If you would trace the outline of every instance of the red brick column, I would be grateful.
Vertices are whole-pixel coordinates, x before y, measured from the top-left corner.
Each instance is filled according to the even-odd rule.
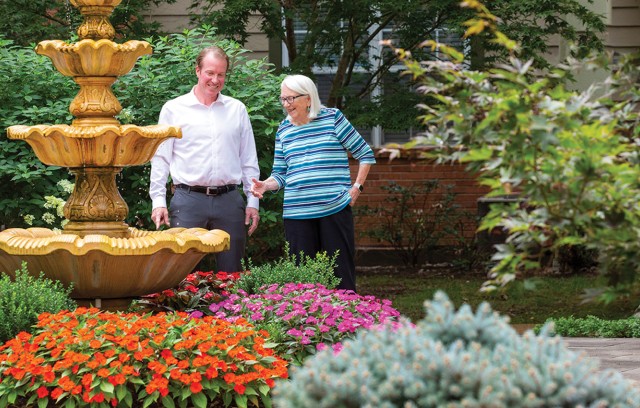
[[[359,197],[356,207],[367,205],[374,208],[383,203],[388,194],[382,187],[393,181],[400,185],[408,186],[421,181],[438,179],[441,186],[450,184],[454,185],[452,192],[456,194],[456,202],[461,209],[473,214],[477,214],[477,200],[488,192],[488,188],[478,184],[475,176],[469,172],[465,170],[466,165],[458,163],[448,164],[438,164],[433,161],[419,158],[419,150],[402,151],[399,158],[389,159],[389,154],[376,151],[377,163],[372,167],[367,179],[363,193]],[[363,248],[384,247],[386,243],[380,243],[361,234],[366,229],[376,225],[376,217],[356,217],[356,247]],[[470,239],[474,237],[477,226],[473,221],[464,227],[464,235]],[[352,181],[356,177],[358,165],[357,161],[350,159]]]

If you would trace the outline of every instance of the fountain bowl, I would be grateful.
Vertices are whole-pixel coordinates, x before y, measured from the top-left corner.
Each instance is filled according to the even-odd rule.
[[[0,270],[13,278],[25,261],[30,274],[36,276],[43,272],[48,279],[57,280],[66,286],[73,286],[71,297],[75,299],[126,299],[149,294],[175,287],[195,268],[200,260],[207,254],[227,250],[230,244],[229,234],[221,230],[208,230],[200,228],[173,228],[163,231],[144,231],[129,227],[129,237],[117,238],[97,234],[81,236],[43,228],[9,229],[0,232]]]
[[[66,76],[72,77],[87,76],[92,77],[96,76],[117,77],[128,73],[133,67],[139,57],[143,55],[152,54],[151,45],[146,41],[131,40],[121,44],[105,39],[96,40],[90,39],[84,39],[76,43],[70,44],[60,40],[46,40],[39,43],[36,47],[36,53],[49,57],[58,71]]]
[[[60,125],[39,125],[33,126],[15,125],[8,128],[8,139],[25,140],[31,146],[39,160],[45,164],[71,168],[78,167],[120,167],[142,165],[149,162],[160,143],[170,137],[181,138],[180,128],[171,126],[159,125],[144,126],[128,125],[108,125],[86,126]]]

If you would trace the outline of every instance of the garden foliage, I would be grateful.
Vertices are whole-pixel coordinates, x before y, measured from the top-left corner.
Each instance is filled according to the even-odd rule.
[[[477,17],[468,22],[467,36],[488,30],[495,42],[512,53],[509,62],[484,72],[465,69],[462,54],[443,45],[428,41],[423,45],[435,47],[450,57],[448,61],[416,61],[404,50],[396,49],[425,99],[422,118],[426,133],[421,142],[436,146],[440,160],[468,162],[468,169],[479,175],[479,181],[490,189],[490,196],[519,193],[527,205],[494,206],[482,221],[481,229],[505,228],[509,233],[506,244],[498,246],[492,273],[495,279],[486,284],[487,290],[510,281],[521,271],[539,268],[545,256],[567,246],[580,246],[599,255],[599,264],[613,290],[599,294],[605,299],[615,296],[616,290],[630,287],[640,277],[640,213],[636,210],[640,197],[640,158],[639,151],[640,119],[637,108],[640,95],[637,79],[640,74],[637,55],[621,56],[617,65],[603,66],[614,71],[606,81],[581,92],[570,90],[569,79],[576,70],[602,66],[606,59],[595,57],[579,61],[569,59],[565,64],[546,70],[539,70],[531,61],[518,59],[518,45],[496,29],[497,19],[477,1],[466,1],[466,5],[477,8]]]
[[[592,315],[582,318],[572,317],[574,316],[555,318],[550,319],[544,324],[553,323],[553,330],[557,335],[567,337],[592,337],[615,338],[640,338],[640,318],[634,316],[624,319],[610,320],[600,318]]]
[[[248,294],[260,293],[263,288],[272,284],[299,283],[318,283],[329,289],[335,289],[341,280],[334,273],[337,255],[330,256],[325,252],[320,252],[313,256],[303,254],[289,254],[289,245],[285,243],[284,251],[285,255],[280,256],[277,260],[255,266],[250,259],[245,267],[246,271],[238,279],[231,290],[237,292],[241,290]]]
[[[191,313],[197,311],[207,311],[210,304],[222,301],[229,295],[229,291],[240,277],[242,273],[238,272],[231,273],[221,272],[214,273],[213,271],[204,272],[202,271],[195,271],[187,276],[176,288],[171,288],[158,293],[147,295],[133,301],[132,310],[145,310],[170,312],[170,311]]]
[[[146,38],[153,48],[153,54],[141,57],[131,72],[119,78],[113,86],[114,93],[124,108],[118,118],[124,124],[149,125],[156,124],[161,107],[166,101],[189,91],[195,83],[195,59],[202,47],[215,42],[226,50],[232,61],[223,92],[240,100],[247,106],[256,139],[261,177],[266,178],[271,172],[275,132],[283,114],[278,99],[281,76],[274,74],[274,67],[264,60],[248,59],[246,50],[231,40],[218,40],[214,28],[203,27],[176,34]],[[41,163],[27,144],[21,141],[7,139],[5,130],[10,125],[70,124],[73,119],[68,107],[80,88],[72,80],[56,71],[49,59],[34,52],[32,47],[22,47],[0,37],[0,107],[0,227],[27,227],[23,216],[32,215],[34,226],[47,227],[41,216],[49,210],[44,208],[46,195],[66,200],[58,190],[57,184],[60,179],[73,180],[66,169],[46,166]],[[150,165],[124,168],[116,180],[120,193],[129,207],[128,223],[139,228],[152,229],[153,224],[150,219],[151,205],[148,194]],[[282,194],[269,194],[261,202],[261,216],[260,233],[249,241],[248,253],[256,259],[268,253],[280,253],[283,237],[280,214],[282,205]]]
[[[75,302],[70,298],[71,288],[66,288],[59,282],[48,279],[42,274],[38,277],[31,276],[28,271],[26,262],[23,262],[20,270],[15,271],[15,279],[10,278],[7,274],[2,273],[0,277],[0,343],[12,338],[22,331],[30,331],[32,327],[37,321],[38,315],[45,312],[54,313],[63,310],[73,310],[76,306]]]
[[[274,405],[280,408],[295,407],[378,407],[382,408],[405,407],[464,407],[469,408],[492,407],[516,408],[523,407],[640,407],[640,392],[635,384],[613,370],[599,371],[597,362],[567,348],[560,337],[549,336],[547,326],[538,337],[530,331],[522,336],[518,335],[505,318],[492,311],[488,303],[481,304],[475,312],[466,304],[457,311],[444,293],[438,292],[432,301],[425,302],[426,317],[415,325],[405,322],[397,327],[385,326],[358,332],[353,340],[345,341],[340,351],[324,350],[309,358],[302,367],[290,367],[291,381],[278,383],[273,391]]]

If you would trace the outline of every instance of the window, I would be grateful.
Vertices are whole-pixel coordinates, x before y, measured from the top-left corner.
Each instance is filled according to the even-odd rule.
[[[373,72],[383,61],[384,54],[390,52],[388,48],[381,46],[380,41],[384,39],[395,39],[395,26],[392,24],[379,31],[369,45],[364,59],[369,63],[360,63],[354,67],[354,73],[364,73]],[[333,53],[321,44],[316,45],[317,52],[330,52],[329,63],[323,66],[314,66],[312,69],[316,78],[320,99],[324,104],[328,99],[335,73],[339,55],[337,51]],[[406,129],[384,129],[378,127],[371,129],[358,129],[366,140],[376,148],[387,142],[405,142],[415,135],[416,131],[412,128]],[[433,40],[452,46],[463,51],[468,55],[468,46],[455,32],[443,28],[434,30]],[[395,75],[385,76],[384,80],[373,89],[371,96],[376,97],[393,88],[398,86],[398,72],[404,69],[404,64],[395,64],[389,71]],[[305,23],[301,21],[294,21],[294,30],[296,37],[296,46],[299,47],[303,44],[308,31]],[[283,59],[282,63],[284,67],[289,66],[288,55],[285,44],[283,42]],[[443,58],[436,50],[433,54],[433,58]],[[374,26],[369,33],[377,31]],[[355,90],[358,85],[352,82]],[[407,82],[406,86],[410,88],[411,84]]]

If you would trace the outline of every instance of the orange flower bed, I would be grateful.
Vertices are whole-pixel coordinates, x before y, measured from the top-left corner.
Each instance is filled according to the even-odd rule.
[[[212,403],[245,407],[250,403],[257,406],[261,403],[270,406],[269,392],[277,378],[287,378],[287,362],[277,356],[266,342],[267,332],[257,332],[243,319],[231,323],[211,317],[192,319],[185,313],[136,314],[103,312],[94,308],[79,308],[74,311],[65,311],[55,314],[42,314],[33,335],[23,332],[0,347],[0,406],[70,406],[120,406],[125,407],[184,406],[205,407]]]

